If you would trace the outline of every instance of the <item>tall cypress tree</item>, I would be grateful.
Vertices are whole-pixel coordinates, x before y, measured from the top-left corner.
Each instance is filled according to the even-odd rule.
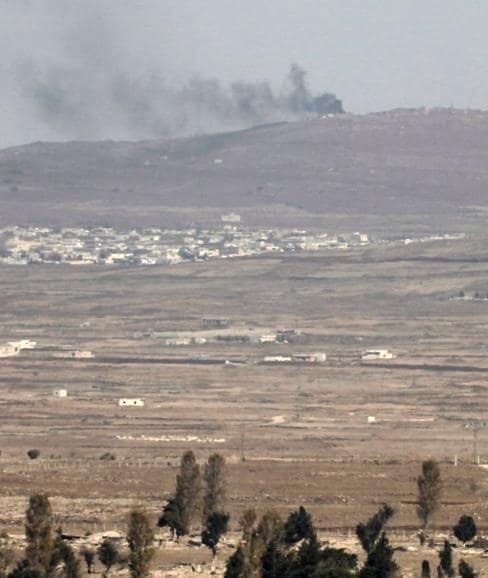
[[[150,563],[154,555],[154,533],[145,512],[139,509],[133,509],[130,513],[127,534],[127,541],[129,549],[129,570],[131,578],[145,578],[149,573],[150,567]]]
[[[51,558],[53,554],[54,544],[52,529],[53,523],[51,506],[48,497],[44,494],[34,494],[30,496],[29,505],[26,511],[25,526],[26,543],[25,556],[26,561],[29,568],[43,577],[48,575],[51,564]]]

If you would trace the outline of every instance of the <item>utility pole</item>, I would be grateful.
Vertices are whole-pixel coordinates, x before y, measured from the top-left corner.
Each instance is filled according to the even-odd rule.
[[[245,433],[244,424],[242,427],[241,433],[240,448],[241,458],[241,462],[245,462],[246,458],[245,457]]]
[[[465,425],[465,429],[471,429],[473,432],[473,463],[478,466],[480,462],[480,458],[478,450],[478,435],[479,431],[488,427],[488,421],[472,421]]]

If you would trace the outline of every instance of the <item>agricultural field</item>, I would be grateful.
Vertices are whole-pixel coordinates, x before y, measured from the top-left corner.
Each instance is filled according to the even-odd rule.
[[[228,494],[232,528],[237,531],[239,514],[250,506],[261,512],[272,507],[284,515],[303,504],[311,512],[322,536],[354,545],[354,528],[386,501],[398,511],[390,524],[396,544],[416,544],[418,521],[415,514],[416,482],[422,460],[432,457],[440,461],[445,488],[442,507],[434,522],[438,532],[446,532],[464,512],[474,516],[480,529],[488,531],[487,434],[480,428],[476,449],[470,424],[485,419],[488,402],[488,300],[466,296],[486,293],[488,268],[485,237],[474,236],[403,246],[356,247],[339,253],[306,253],[136,268],[57,265],[2,267],[0,271],[0,332],[2,342],[32,340],[37,346],[0,360],[2,426],[0,432],[1,523],[20,536],[28,494],[43,490],[52,497],[53,509],[64,530],[77,534],[123,529],[127,513],[134,504],[144,504],[155,519],[172,490],[181,453],[191,448],[202,463],[213,451],[223,453],[228,463]],[[171,548],[157,553],[162,564],[209,559],[207,553]],[[394,359],[362,361],[361,352],[386,348]],[[327,353],[326,361],[308,362],[294,356],[314,352]],[[283,341],[261,341],[254,337],[273,335],[281,331],[291,336]],[[120,398],[142,399],[143,407],[119,407]],[[225,329],[204,327],[203,319],[227,320]],[[77,358],[63,354],[68,350],[90,352],[93,356]],[[38,460],[29,460],[25,452],[34,448],[41,450]],[[68,397],[56,398],[53,391],[66,388]],[[266,357],[287,359],[265,364]],[[474,454],[479,455],[480,465],[473,465]]]

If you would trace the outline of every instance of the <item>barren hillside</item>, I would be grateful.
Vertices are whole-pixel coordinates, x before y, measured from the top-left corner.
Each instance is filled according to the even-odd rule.
[[[166,141],[37,143],[0,151],[0,224],[27,223],[59,224],[106,223],[121,225],[204,223],[216,219],[223,210],[238,209],[248,222],[302,224],[353,224],[359,220],[377,230],[392,222],[402,223],[404,229],[417,224],[432,228],[478,227],[486,221],[483,213],[488,207],[488,112],[445,110],[402,110],[364,116],[340,115],[298,123],[271,125],[240,132]]]

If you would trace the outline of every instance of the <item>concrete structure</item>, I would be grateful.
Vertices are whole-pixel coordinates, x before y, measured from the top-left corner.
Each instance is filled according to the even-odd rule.
[[[120,407],[143,407],[144,405],[144,400],[139,398],[121,398],[118,403]]]
[[[311,363],[323,363],[327,361],[327,356],[325,352],[315,352],[311,353],[305,353],[293,354],[293,359],[296,361]]]
[[[263,361],[266,363],[284,363],[291,362],[293,358],[289,356],[285,356],[278,355],[274,356],[265,356]]]
[[[68,395],[68,393],[66,389],[57,389],[53,391],[53,396],[57,398],[66,398]]]
[[[259,337],[259,342],[262,343],[272,343],[276,342],[276,334],[266,334]]]
[[[368,424],[372,424],[376,423],[376,417],[374,416],[368,416],[367,421]]]
[[[395,355],[390,352],[386,349],[378,349],[374,350],[369,350],[365,351],[361,354],[361,358],[363,361],[376,360],[383,360],[394,359]]]
[[[203,318],[201,323],[204,329],[212,329],[225,328],[230,327],[232,323],[230,319],[224,318]]]
[[[0,347],[0,358],[12,357],[17,355],[23,350],[27,350],[36,348],[37,343],[33,341],[29,340],[20,340],[16,341],[9,342],[5,345]]]
[[[190,345],[191,343],[191,338],[183,337],[173,337],[175,338],[170,338],[165,340],[165,344],[169,346],[183,346]]]

